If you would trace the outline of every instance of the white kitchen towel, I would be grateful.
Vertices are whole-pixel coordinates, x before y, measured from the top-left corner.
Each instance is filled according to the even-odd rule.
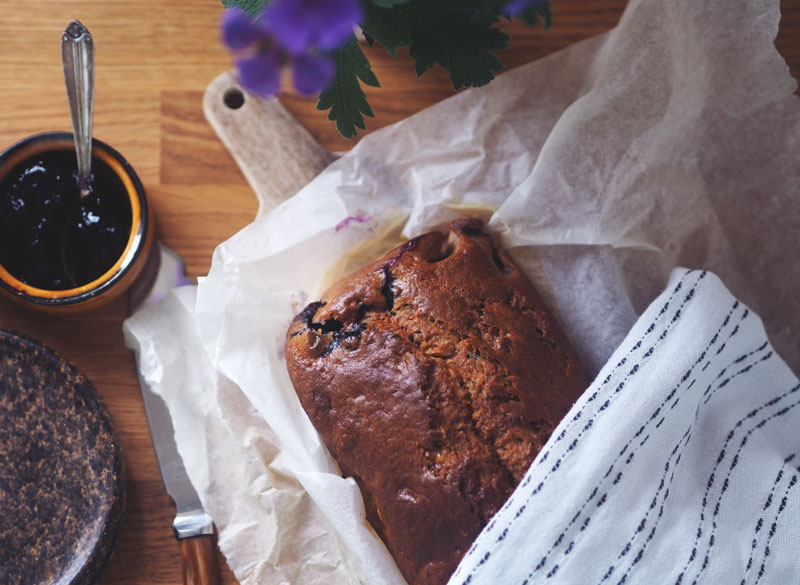
[[[593,383],[560,424],[509,501],[484,530],[449,581],[450,585],[531,585],[535,583],[592,585],[632,583],[670,585],[800,584],[800,407],[800,383],[769,343],[759,318],[730,294],[717,277],[707,272],[679,269],[673,272],[667,289],[648,307]]]

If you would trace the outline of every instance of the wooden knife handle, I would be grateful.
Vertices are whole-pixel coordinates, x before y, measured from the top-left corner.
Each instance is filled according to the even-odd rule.
[[[215,547],[212,534],[182,539],[180,541],[184,581],[184,585],[219,585],[220,581]]]

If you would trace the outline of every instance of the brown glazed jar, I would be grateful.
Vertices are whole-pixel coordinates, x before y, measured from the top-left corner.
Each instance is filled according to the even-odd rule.
[[[0,291],[19,303],[35,310],[58,314],[76,313],[96,308],[114,299],[129,288],[155,256],[153,215],[140,180],[132,167],[115,149],[94,138],[92,152],[93,193],[81,201],[72,173],[77,166],[72,133],[65,132],[47,132],[28,137],[13,145],[0,154]]]

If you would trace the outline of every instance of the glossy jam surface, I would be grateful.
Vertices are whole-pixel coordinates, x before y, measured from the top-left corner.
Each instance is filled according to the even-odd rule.
[[[132,226],[131,206],[125,187],[113,170],[97,157],[92,158],[92,193],[81,199],[76,180],[76,158],[74,150],[54,150],[30,157],[11,169],[0,182],[0,262],[7,271],[26,284],[48,290],[64,290],[84,285],[96,279],[111,268],[124,251]]]

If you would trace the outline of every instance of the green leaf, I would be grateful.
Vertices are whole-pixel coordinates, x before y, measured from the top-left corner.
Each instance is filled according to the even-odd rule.
[[[424,0],[412,0],[398,7],[366,6],[363,29],[367,35],[383,45],[394,58],[398,47],[410,46],[410,53],[415,62],[415,70],[418,77],[438,63],[449,72],[454,88],[484,85],[493,79],[494,73],[503,69],[502,63],[492,53],[503,49],[507,46],[509,37],[493,26],[496,22],[496,9],[504,0],[453,0],[447,3]]]
[[[405,7],[395,8],[372,5],[366,5],[362,28],[366,38],[371,38],[383,45],[392,57],[396,57],[396,48],[409,45],[411,41],[411,33],[414,27],[414,13]]]
[[[537,4],[536,7],[537,12],[544,18],[544,29],[547,30],[551,27],[552,21],[552,13],[550,4],[548,2],[543,4]]]
[[[430,13],[427,25],[413,32],[409,52],[415,63],[416,72],[419,76],[437,63],[450,73],[451,81],[455,90],[465,87],[477,87],[489,83],[494,77],[494,73],[503,69],[503,65],[493,53],[505,49],[510,37],[493,26],[494,19],[474,20],[474,10],[456,10],[452,9]]]
[[[359,79],[365,84],[375,87],[380,87],[378,80],[372,71],[368,60],[354,37],[350,42],[337,51],[333,55],[337,65],[336,75],[330,86],[321,93],[316,106],[318,110],[330,110],[328,119],[336,122],[336,126],[341,135],[346,138],[354,138],[358,133],[355,128],[366,129],[364,115],[375,117],[360,86]]]
[[[388,8],[408,3],[411,0],[369,0],[369,4],[376,6]]]
[[[475,11],[475,20],[490,20],[504,13],[504,6],[511,0],[478,0],[476,4],[473,0],[473,2],[466,2],[464,7],[472,7]],[[474,3],[474,7],[470,5]]]
[[[540,18],[544,19],[544,24],[543,28],[546,30],[550,28],[552,21],[552,15],[551,8],[549,3],[541,3],[537,2],[530,5],[517,16],[526,24],[532,27],[536,27]]]
[[[259,15],[269,1],[270,0],[221,0],[224,8],[240,7],[253,18]]]

